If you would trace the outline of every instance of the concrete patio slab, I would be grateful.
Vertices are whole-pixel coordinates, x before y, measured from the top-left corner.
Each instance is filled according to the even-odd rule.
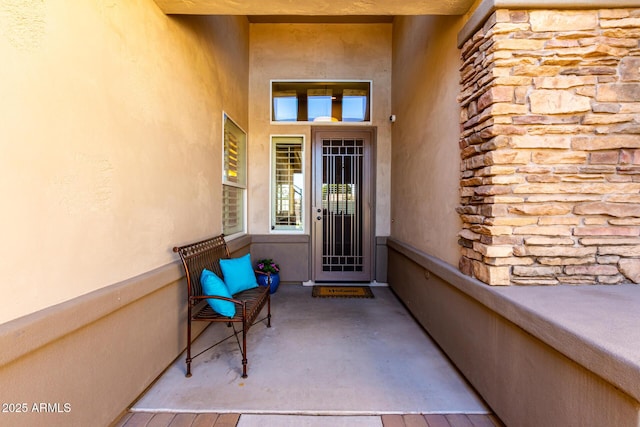
[[[414,320],[389,288],[374,287],[374,299],[344,298],[312,298],[311,288],[298,285],[283,285],[272,297],[272,329],[256,324],[248,334],[248,378],[241,379],[241,357],[235,341],[230,340],[195,359],[192,365],[193,378],[185,378],[184,356],[180,357],[133,407],[131,411],[182,412],[233,412],[247,414],[350,415],[453,413],[484,414],[491,412],[425,332]],[[194,354],[224,336],[228,329],[221,325],[212,325],[194,343]]]

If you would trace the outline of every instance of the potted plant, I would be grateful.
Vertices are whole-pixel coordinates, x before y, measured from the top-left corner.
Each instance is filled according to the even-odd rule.
[[[256,262],[256,271],[261,272],[257,276],[258,284],[262,286],[270,286],[270,292],[271,294],[275,293],[279,285],[280,281],[280,275],[279,277],[280,268],[278,264],[269,258],[264,258],[266,259],[261,259]]]

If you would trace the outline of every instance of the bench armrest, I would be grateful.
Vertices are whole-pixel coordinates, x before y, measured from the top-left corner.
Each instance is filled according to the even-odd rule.
[[[238,305],[242,306],[247,303],[246,302],[241,300],[214,295],[203,295],[199,296],[195,296],[189,297],[193,300],[215,299],[228,301]]]

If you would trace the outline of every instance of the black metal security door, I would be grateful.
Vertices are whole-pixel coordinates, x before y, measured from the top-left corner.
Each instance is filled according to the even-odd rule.
[[[371,169],[371,148],[373,137],[373,129],[355,130],[316,129],[314,133],[314,186],[314,193],[312,210],[314,227],[314,281],[371,281],[371,226],[372,192]]]

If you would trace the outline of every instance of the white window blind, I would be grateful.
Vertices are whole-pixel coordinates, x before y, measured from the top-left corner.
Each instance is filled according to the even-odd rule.
[[[223,199],[222,208],[223,234],[229,235],[240,233],[245,231],[244,221],[245,213],[246,183],[246,133],[227,116],[225,114],[224,120],[223,169]]]

